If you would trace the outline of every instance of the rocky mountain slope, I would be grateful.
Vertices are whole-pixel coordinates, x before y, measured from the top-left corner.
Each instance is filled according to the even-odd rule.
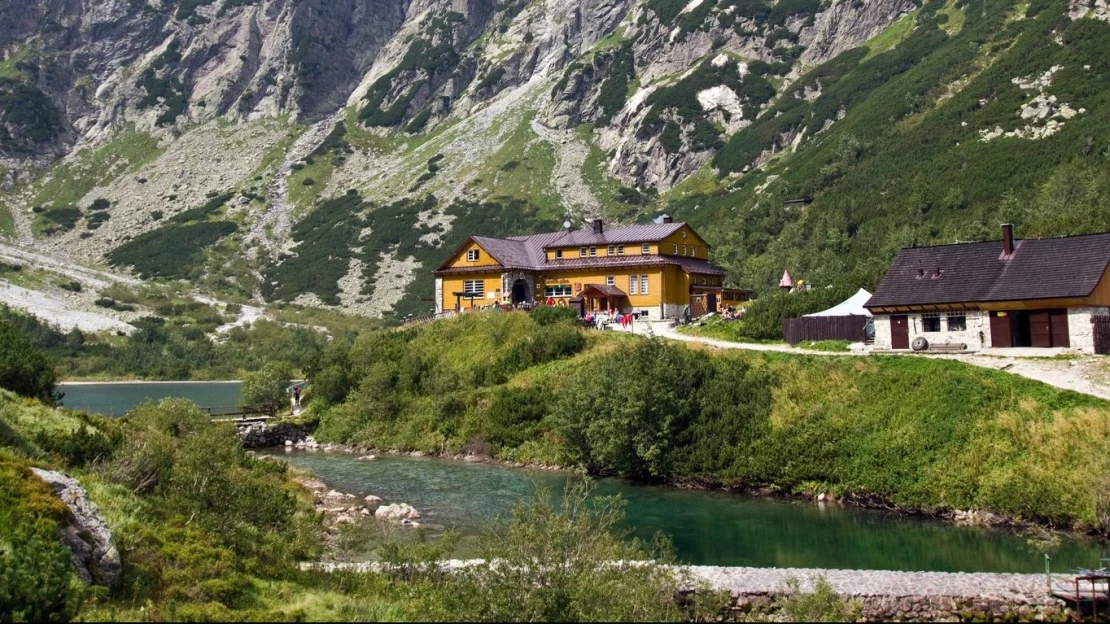
[[[1085,213],[1061,225],[1014,213],[1013,220],[1053,234],[1094,227],[1107,209],[1093,207],[1106,189],[1105,65],[1097,51],[1109,27],[1105,1],[910,0],[478,0],[0,0],[0,234],[56,254],[129,268],[145,279],[187,279],[228,297],[340,307],[372,315],[421,311],[430,307],[430,270],[450,247],[470,233],[513,234],[599,215],[622,221],[646,219],[666,210],[700,225],[739,284],[761,287],[784,264],[817,280],[873,280],[896,245],[961,235],[984,236],[1005,193],[1026,207],[1061,166],[1086,180]],[[1047,167],[990,165],[1034,156]]]

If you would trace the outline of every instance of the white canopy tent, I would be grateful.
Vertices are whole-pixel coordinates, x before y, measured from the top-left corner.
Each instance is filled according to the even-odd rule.
[[[873,294],[862,288],[859,291],[846,300],[837,305],[823,311],[804,315],[806,317],[820,317],[843,316],[855,315],[871,317],[872,315],[864,306]]]

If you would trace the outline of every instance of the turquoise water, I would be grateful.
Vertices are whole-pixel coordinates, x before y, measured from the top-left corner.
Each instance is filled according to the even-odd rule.
[[[203,407],[230,408],[237,406],[241,395],[241,381],[226,382],[167,382],[59,384],[59,390],[65,393],[61,404],[67,408],[83,410],[92,413],[119,417],[148,399],[157,400],[169,397],[179,397],[189,399]]]
[[[835,569],[880,569],[914,571],[1010,572],[1044,572],[1044,550],[1014,531],[964,527],[854,508],[740,496],[731,494],[639,485],[615,479],[599,480],[597,495],[619,494],[627,501],[625,529],[647,540],[659,531],[669,536],[681,561],[691,564],[769,567],[805,567]],[[360,463],[352,455],[305,451],[275,451],[269,454],[311,471],[332,488],[358,495],[376,494],[389,502],[408,502],[423,514],[422,523],[434,531],[453,527],[465,536],[476,536],[482,528],[504,516],[514,503],[530,496],[537,484],[559,492],[568,477],[563,474],[426,458],[386,457]],[[1094,565],[1107,549],[1094,541],[1064,536],[1051,551],[1053,572]]]

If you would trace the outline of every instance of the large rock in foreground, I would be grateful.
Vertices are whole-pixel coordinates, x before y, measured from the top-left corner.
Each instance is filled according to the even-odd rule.
[[[110,530],[102,517],[96,504],[89,499],[87,493],[76,480],[60,472],[32,468],[33,473],[50,486],[54,492],[66,505],[70,512],[69,522],[61,527],[61,537],[64,544],[70,549],[77,575],[87,583],[95,583],[112,587],[119,582],[122,571],[120,556],[114,544]]]

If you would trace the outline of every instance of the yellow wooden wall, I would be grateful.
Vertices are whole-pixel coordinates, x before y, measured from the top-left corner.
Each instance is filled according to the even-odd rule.
[[[697,257],[703,259],[708,259],[709,253],[709,248],[705,241],[689,226],[684,226],[662,241],[661,241],[659,253],[665,255],[685,255],[691,257]],[[683,245],[687,246],[687,253],[683,254]],[[674,250],[676,244],[678,248],[677,254]]]
[[[574,271],[561,271],[557,273],[545,273],[537,282],[537,300],[542,300],[543,288],[550,285],[569,284],[572,288],[576,285],[596,284],[605,285],[607,276],[614,276],[614,286],[629,294],[628,300],[630,305],[638,308],[656,306],[662,303],[683,303],[687,301],[689,291],[685,279],[685,273],[677,267],[652,267],[609,269],[593,269]],[[630,294],[629,276],[648,275],[648,295],[639,294],[639,287],[636,295]]]
[[[456,305],[456,298],[452,293],[464,291],[464,281],[481,279],[484,283],[484,298],[474,300],[474,305],[479,306],[500,303],[500,298],[494,294],[502,287],[501,271],[499,270],[488,272],[479,272],[446,276],[442,276],[442,310],[454,310]],[[464,298],[459,302],[462,308],[470,307],[470,301]]]
[[[491,256],[488,252],[475,242],[472,241],[452,257],[446,268],[462,268],[484,266],[500,266],[499,262]],[[474,249],[480,250],[478,261],[467,261],[467,252]]]
[[[1094,306],[1110,306],[1110,266],[1108,266],[1101,279],[1092,293],[1087,299],[1088,304]]]
[[[580,252],[581,246],[574,246],[572,247],[563,247],[547,249],[546,254],[548,260],[561,260],[581,258]],[[637,256],[644,255],[642,249],[643,243],[629,243],[624,245],[624,253],[619,256]],[[611,257],[608,253],[608,245],[594,245],[597,255],[591,257]],[[648,243],[649,250],[648,255],[653,255],[659,253],[658,245],[654,243]],[[612,256],[614,257],[618,256],[617,249],[617,245],[613,245],[614,248]],[[556,250],[562,250],[563,254],[562,258],[557,258]],[[588,251],[591,246],[587,245],[587,258],[592,256],[588,256]]]

